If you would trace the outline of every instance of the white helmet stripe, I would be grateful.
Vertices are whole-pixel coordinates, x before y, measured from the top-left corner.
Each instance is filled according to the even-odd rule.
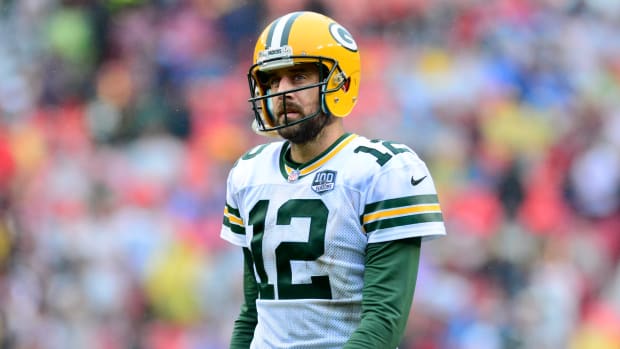
[[[266,48],[270,49],[285,46],[288,42],[288,38],[292,25],[296,18],[302,14],[301,12],[293,12],[282,17],[275,22],[272,26],[269,32],[266,45]]]

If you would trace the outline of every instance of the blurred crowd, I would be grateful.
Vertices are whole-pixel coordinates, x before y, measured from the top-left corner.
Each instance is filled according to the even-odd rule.
[[[267,140],[251,133],[246,76],[258,32],[271,20],[291,10],[316,10],[331,16],[352,31],[361,49],[363,71],[359,104],[345,122],[349,130],[371,137],[395,140],[411,146],[426,161],[435,178],[449,235],[424,245],[418,284],[402,349],[620,349],[620,77],[620,2],[600,0],[299,0],[1,0],[0,5],[0,348],[90,348],[225,349],[242,298],[241,251],[220,240],[226,174],[237,157],[254,145]]]

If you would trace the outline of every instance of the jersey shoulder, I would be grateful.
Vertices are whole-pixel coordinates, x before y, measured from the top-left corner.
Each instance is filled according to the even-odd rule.
[[[406,186],[410,186],[411,177],[420,178],[428,175],[425,165],[415,152],[407,145],[397,142],[381,139],[369,139],[363,136],[356,135],[352,140],[335,160],[333,165],[344,185],[360,192],[365,192],[375,185],[388,185],[394,189],[400,184]]]
[[[237,159],[233,165],[231,170],[235,170],[238,168],[245,169],[250,168],[259,164],[265,164],[266,161],[270,161],[273,159],[278,157],[282,148],[284,141],[277,141],[275,142],[266,143],[255,146],[249,150]]]
[[[268,143],[261,144],[254,147],[238,158],[232,167],[229,173],[229,182],[236,183],[242,185],[248,185],[250,181],[254,180],[258,177],[270,177],[277,169],[280,153],[283,147],[284,141],[277,141]]]
[[[423,163],[418,154],[405,144],[389,140],[381,139],[370,139],[359,135],[351,144],[346,155],[348,166],[357,169],[365,168],[373,172],[380,171],[384,171],[396,168],[418,165]]]
[[[364,155],[368,158],[363,160],[366,164],[370,161],[372,165],[362,178],[357,173],[353,174],[358,181],[363,200],[360,217],[364,230],[368,235],[368,242],[381,242],[411,237],[427,237],[445,234],[445,228],[437,194],[433,179],[426,165],[421,159],[411,148],[404,144],[387,140],[370,140],[362,138],[351,150],[356,155]]]

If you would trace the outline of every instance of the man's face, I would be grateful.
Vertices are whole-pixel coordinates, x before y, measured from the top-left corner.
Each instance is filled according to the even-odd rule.
[[[276,118],[279,125],[293,122],[320,112],[319,93],[320,86],[319,87],[304,89],[296,92],[288,93],[272,98],[273,113]],[[319,83],[319,68],[314,64],[309,63],[281,69],[272,72],[268,75],[267,84],[271,93],[281,92]],[[303,144],[315,138],[320,132],[327,122],[328,116],[322,114],[295,125],[283,128],[278,130],[280,136],[294,143]]]

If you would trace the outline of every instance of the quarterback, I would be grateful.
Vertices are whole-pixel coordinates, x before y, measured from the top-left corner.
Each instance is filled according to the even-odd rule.
[[[352,111],[358,97],[361,70],[359,48],[350,33],[333,19],[314,12],[293,12],[276,19],[267,26],[258,38],[248,76],[251,106],[255,117],[253,128],[258,133],[282,138],[254,147],[239,159],[229,173],[221,238],[242,248],[244,259],[244,300],[233,330],[230,348],[354,348],[387,349],[396,348],[402,339],[415,288],[422,240],[446,234],[435,186],[425,163],[408,146],[385,140],[372,140],[344,130],[342,119]]]

